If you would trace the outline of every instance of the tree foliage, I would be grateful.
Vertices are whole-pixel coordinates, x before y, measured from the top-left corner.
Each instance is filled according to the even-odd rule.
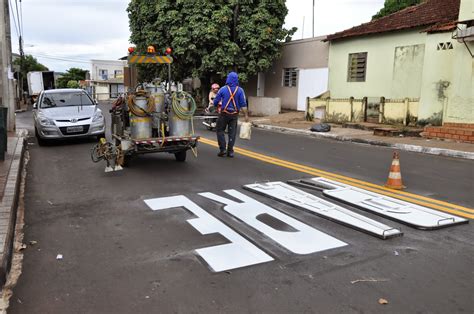
[[[80,88],[80,85],[78,81],[74,80],[70,80],[69,82],[68,80],[66,87],[69,88]]]
[[[71,81],[76,81],[85,80],[86,78],[86,73],[89,71],[78,68],[71,68],[66,71],[66,73],[59,78],[58,77],[57,83],[57,87],[60,88],[67,88],[68,86],[68,82]]]
[[[158,54],[163,54],[167,47],[173,47],[173,78],[180,80],[189,77],[196,77],[206,80],[223,78],[231,70],[237,71],[241,80],[245,81],[251,76],[270,67],[274,59],[279,56],[279,49],[282,42],[294,33],[296,29],[287,30],[283,28],[284,19],[288,12],[284,0],[235,0],[227,1],[217,0],[213,1],[207,0],[131,0],[128,9],[131,36],[130,41],[137,46],[137,51],[142,53],[146,51],[146,47],[151,44],[155,46]],[[165,73],[166,68],[148,64],[142,72],[144,79],[150,79],[157,75]]]
[[[20,76],[23,82],[23,88],[26,92],[28,90],[27,77],[27,73],[33,71],[48,71],[48,68],[42,64],[37,61],[37,59],[30,55],[24,55],[23,60],[20,58],[14,60],[13,64],[19,68],[20,70]]]
[[[384,7],[376,14],[371,18],[374,20],[393,13],[394,13],[407,7],[415,5],[420,3],[424,0],[385,0],[384,5]]]

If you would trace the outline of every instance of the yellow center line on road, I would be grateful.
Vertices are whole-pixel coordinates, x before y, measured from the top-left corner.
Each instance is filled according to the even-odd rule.
[[[419,195],[401,191],[393,190],[382,186],[348,177],[306,166],[254,152],[245,149],[234,147],[235,152],[248,157],[296,171],[335,180],[347,184],[367,190],[413,203],[447,212],[467,218],[474,219],[474,215],[469,213],[474,213],[474,209],[473,209],[450,203],[433,199]],[[201,137],[200,142],[211,146],[218,147],[217,142],[206,138]]]

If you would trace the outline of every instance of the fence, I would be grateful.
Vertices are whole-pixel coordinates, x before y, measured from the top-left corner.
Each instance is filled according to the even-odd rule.
[[[383,97],[377,99],[365,97],[361,99],[352,98],[307,98],[307,116],[320,118],[326,122],[338,123],[353,122],[367,122],[393,124],[400,124],[407,125],[416,123],[418,117],[419,99],[412,99],[408,98],[402,99],[386,99]]]

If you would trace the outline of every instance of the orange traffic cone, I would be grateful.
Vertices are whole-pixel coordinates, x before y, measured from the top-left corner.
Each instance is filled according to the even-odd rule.
[[[402,183],[402,179],[400,169],[399,153],[398,152],[394,152],[393,156],[393,160],[390,169],[389,177],[385,186],[389,188],[400,190],[405,188]]]

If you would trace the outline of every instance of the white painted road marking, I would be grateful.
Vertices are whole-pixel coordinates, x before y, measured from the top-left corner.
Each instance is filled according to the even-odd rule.
[[[301,209],[306,210],[333,221],[344,224],[371,234],[384,239],[390,237],[402,235],[401,231],[397,229],[384,224],[334,204],[328,201],[311,194],[282,182],[277,181],[265,183],[245,185],[244,188],[260,194],[283,202]]]
[[[311,182],[328,187],[323,192],[324,195],[348,203],[352,205],[377,214],[406,224],[412,227],[420,229],[436,229],[452,225],[468,223],[468,220],[454,215],[417,205],[401,200],[362,189],[325,178],[318,177],[310,180],[303,180],[303,182]]]
[[[224,210],[275,241],[288,250],[296,254],[308,254],[344,246],[348,244],[327,234],[317,230],[285,214],[255,200],[235,190],[225,190],[224,192],[242,201],[242,203],[236,202],[212,193],[198,193],[202,196],[223,204],[225,204]],[[292,227],[296,231],[284,231],[278,230],[257,219],[258,215],[268,214],[269,215]]]
[[[153,210],[159,210],[182,207],[190,211],[198,217],[186,221],[190,224],[203,235],[215,233],[219,233],[230,241],[230,243],[195,250],[208,264],[212,271],[217,272],[224,271],[257,264],[271,261],[274,259],[251,243],[186,197],[181,195],[179,196],[165,197],[145,200],[145,203]]]

